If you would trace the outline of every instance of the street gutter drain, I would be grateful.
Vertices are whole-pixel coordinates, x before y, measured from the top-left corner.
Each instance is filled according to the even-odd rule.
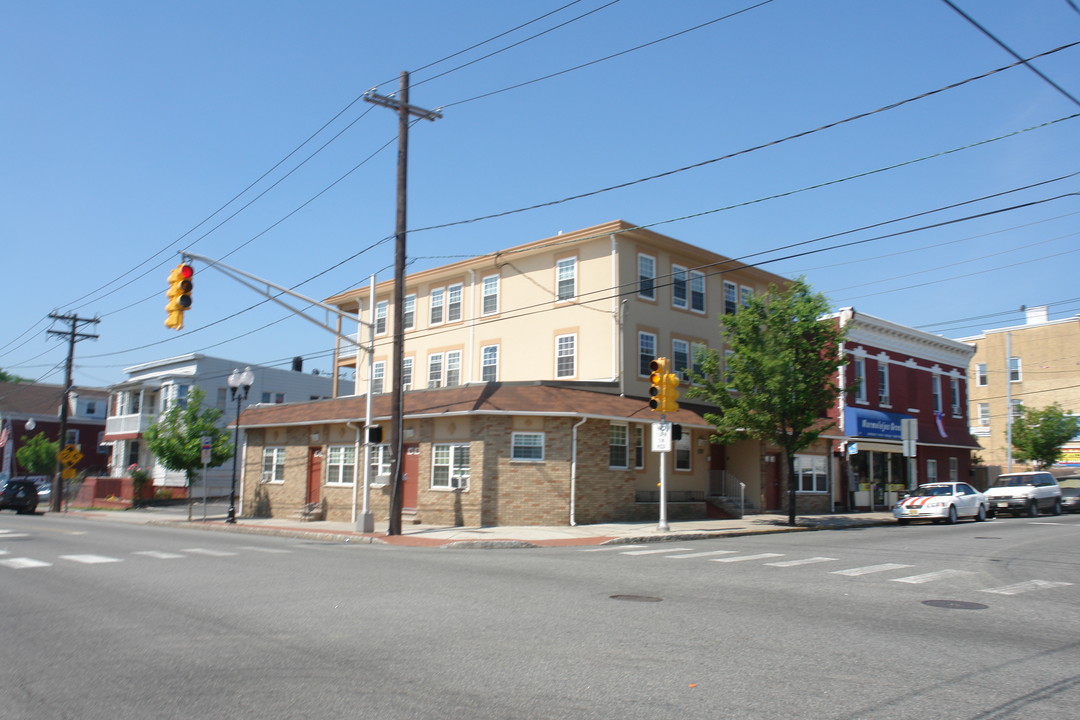
[[[636,602],[661,602],[662,598],[653,596],[635,595],[613,595],[609,597],[612,599]]]
[[[984,604],[972,602],[951,600],[925,600],[922,604],[933,607],[948,609],[971,610],[979,610],[986,609],[990,606]]]

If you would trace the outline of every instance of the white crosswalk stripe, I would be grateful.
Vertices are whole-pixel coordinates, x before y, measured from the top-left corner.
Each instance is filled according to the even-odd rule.
[[[1041,589],[1047,589],[1072,585],[1072,583],[1064,582],[1056,582],[1040,580],[1033,580],[999,588],[984,589],[980,591],[983,592],[1005,595],[1015,595]]]
[[[46,562],[23,557],[13,558],[0,560],[0,565],[13,569],[24,569],[50,567],[51,563]]]
[[[289,554],[293,551],[283,549],[252,546],[241,546],[237,549],[258,552],[269,554]]]
[[[624,551],[622,554],[634,556],[635,555],[643,555],[660,554],[678,552],[689,551],[693,548],[681,548],[677,547],[675,548],[666,548],[629,551]]]
[[[121,559],[105,556],[86,554],[78,554],[74,555],[61,555],[61,559],[67,560],[84,564],[99,564],[121,562]]]
[[[803,559],[773,562],[764,564],[768,566],[779,567],[793,567],[824,562],[836,561],[836,558],[822,557],[813,557]]]
[[[727,554],[733,554],[737,552],[733,550],[717,550],[713,551],[709,551],[674,555],[667,556],[673,559],[679,559],[696,558]]]
[[[20,532],[16,532],[11,530],[0,529],[0,541],[8,539],[21,539],[29,537],[29,534]]]
[[[732,563],[746,561],[763,559],[775,557],[782,557],[784,554],[774,553],[761,553],[756,555],[738,556],[734,557],[716,558],[711,559],[712,562]]]
[[[238,554],[234,552],[202,548],[190,548],[181,550],[181,552],[214,557],[219,557],[234,556]]]
[[[177,559],[187,557],[178,553],[173,553],[162,551],[150,550],[148,551],[136,551],[132,554],[150,557],[157,559]]]
[[[611,546],[606,546],[586,548],[581,550],[583,552],[595,552],[612,551],[623,550],[631,548],[637,548],[646,547],[643,545],[615,545]]]
[[[912,584],[921,584],[934,581],[948,577],[952,577],[960,575],[968,575],[972,572],[953,569],[944,569],[942,570],[907,577],[890,579],[891,582],[900,582]]]
[[[913,566],[906,564],[887,563],[831,572],[831,574],[835,574],[847,576],[857,576],[897,569],[909,568]]]

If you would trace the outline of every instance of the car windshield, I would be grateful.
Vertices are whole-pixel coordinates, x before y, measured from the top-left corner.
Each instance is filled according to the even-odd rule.
[[[1008,476],[1004,475],[998,477],[990,487],[1016,487],[1033,485],[1035,481],[1034,476]]]
[[[1063,488],[1062,493],[1064,497],[1076,497],[1080,496],[1080,488]]]
[[[914,490],[911,494],[913,496],[945,496],[953,494],[953,486],[923,486]]]

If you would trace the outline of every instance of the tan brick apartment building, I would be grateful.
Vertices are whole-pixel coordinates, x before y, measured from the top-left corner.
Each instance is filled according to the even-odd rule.
[[[1080,414],[1080,316],[1050,321],[1046,306],[1027,308],[1025,324],[984,331],[980,335],[962,339],[976,348],[970,367],[970,407],[972,431],[982,447],[981,456],[990,477],[1011,470],[1027,469],[1011,460],[1010,427],[1021,405],[1040,408],[1056,402],[1074,414]],[[1062,468],[1080,468],[1080,437],[1067,446]]]
[[[406,515],[426,523],[482,525],[561,524],[656,518],[660,455],[650,451],[650,428],[660,417],[647,408],[649,363],[656,356],[668,356],[678,371],[690,367],[697,347],[720,347],[720,320],[784,278],[623,221],[615,221],[409,275],[404,290],[404,462]],[[240,420],[247,435],[242,513],[289,515],[309,503],[322,503],[328,519],[355,520],[364,476],[364,453],[370,450],[371,509],[377,518],[389,512],[390,441],[364,448],[362,429],[366,399],[361,395],[311,403],[247,409]],[[783,500],[783,493],[764,492],[779,481],[775,459],[755,440],[719,447],[709,442],[709,427],[694,406],[685,405],[670,419],[683,425],[684,435],[667,456],[670,517],[705,517],[708,497],[743,495],[752,509]],[[366,285],[330,298],[327,302],[375,323],[376,335],[372,357],[345,342],[337,349],[335,366],[356,368],[358,394],[372,381],[373,417],[388,427],[392,340],[392,281],[377,284],[373,303]],[[828,491],[807,493],[808,509],[829,509]],[[828,456],[830,440],[809,451]]]

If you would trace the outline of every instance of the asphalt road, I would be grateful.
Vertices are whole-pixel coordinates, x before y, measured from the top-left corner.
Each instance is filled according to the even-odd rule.
[[[165,718],[605,718],[799,718],[861,720],[922,717],[972,720],[1075,719],[1080,703],[1080,517],[1012,518],[953,526],[887,527],[591,548],[433,549],[338,543],[122,524],[53,515],[27,517],[1,513],[0,535],[0,716],[3,720]]]

